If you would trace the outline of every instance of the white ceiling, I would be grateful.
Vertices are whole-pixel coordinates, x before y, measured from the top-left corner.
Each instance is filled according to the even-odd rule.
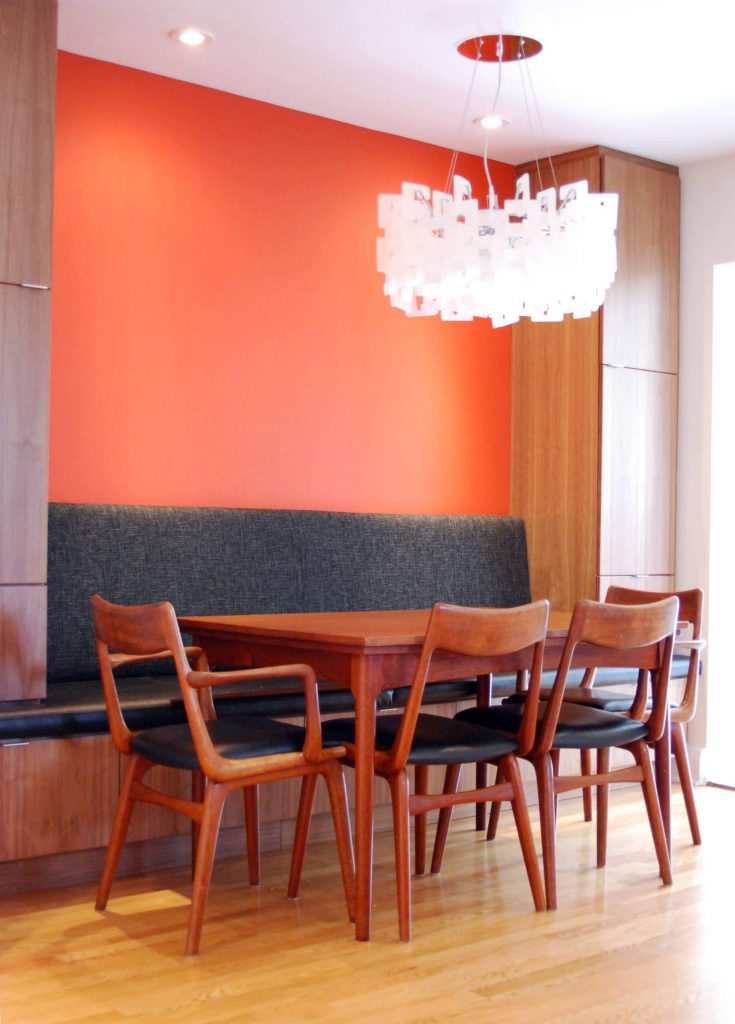
[[[471,36],[503,32],[539,38],[545,49],[527,64],[540,109],[546,144],[538,129],[530,133],[517,64],[505,64],[497,112],[513,123],[492,135],[490,155],[513,164],[534,157],[534,148],[555,154],[595,143],[678,165],[735,152],[735,78],[732,49],[735,7],[731,0],[489,0],[60,0],[59,45],[62,49],[358,125],[435,144],[480,154],[484,140],[471,119],[491,110],[497,83],[497,65],[480,64],[464,128],[459,129],[474,65],[456,53],[455,44]],[[173,42],[167,33],[191,23],[213,34],[214,41],[195,51]]]

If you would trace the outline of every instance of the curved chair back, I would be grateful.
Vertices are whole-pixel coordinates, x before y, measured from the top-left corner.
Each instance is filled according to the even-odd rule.
[[[679,600],[679,625],[686,624],[691,626],[691,645],[685,640],[678,641],[684,648],[689,647],[689,665],[682,695],[677,707],[678,719],[683,722],[689,721],[696,711],[701,655],[701,651],[704,645],[702,638],[703,592],[700,588],[670,592],[643,591],[612,585],[608,588],[605,600],[608,604],[637,605],[674,597]]]
[[[168,602],[137,606],[122,606],[111,604],[98,595],[91,597],[92,614],[101,675],[112,740],[116,748],[123,753],[130,753],[130,741],[132,734],[127,726],[121,709],[114,672],[118,667],[144,661],[170,659],[174,661],[180,683],[191,670],[187,654],[192,656],[199,671],[207,670],[206,656],[199,648],[184,648],[173,608]]]
[[[531,748],[535,736],[545,639],[550,603],[544,600],[519,607],[498,609],[477,609],[438,603],[433,606],[425,639],[401,723],[389,757],[390,771],[396,771],[405,766],[411,747],[426,684],[432,670],[432,662],[436,653],[440,651],[449,656],[442,671],[442,678],[458,678],[462,675],[495,672],[531,673],[522,725],[518,735],[519,755]],[[492,670],[482,659],[493,658]]]
[[[677,597],[667,597],[663,600],[642,604],[623,605],[589,601],[579,602],[575,608],[559,667],[548,701],[535,752],[546,753],[552,746],[569,671],[573,667],[627,666],[639,669],[638,684],[630,716],[641,720],[646,712],[648,673],[654,677],[653,702],[648,724],[650,740],[660,739],[664,727],[668,698],[668,687],[679,605]]]

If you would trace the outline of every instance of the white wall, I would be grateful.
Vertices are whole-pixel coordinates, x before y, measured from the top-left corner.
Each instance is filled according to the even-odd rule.
[[[682,588],[698,585],[704,587],[706,599],[710,591],[710,483],[711,479],[710,448],[712,385],[713,265],[735,261],[735,154],[728,157],[682,167],[681,302],[678,485],[677,512],[677,587]],[[707,682],[705,677],[699,713],[689,732],[690,743],[696,750],[706,744]],[[705,635],[708,635],[708,609],[705,605]]]

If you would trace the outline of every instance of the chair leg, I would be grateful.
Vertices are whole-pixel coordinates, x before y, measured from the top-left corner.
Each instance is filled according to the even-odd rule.
[[[492,840],[496,837],[501,807],[501,801],[493,801],[490,808],[489,819],[486,837],[486,841]],[[502,768],[498,767],[496,771],[495,783],[498,784],[504,781]]]
[[[297,815],[292,853],[290,874],[287,893],[288,897],[294,899],[298,896],[298,892],[310,825],[315,791],[318,776],[315,772],[303,776],[301,785],[299,805]]]
[[[475,805],[475,831],[484,831],[487,817],[486,803],[482,802]],[[487,787],[487,779],[488,775],[486,762],[477,762],[475,770],[475,774],[476,778],[475,785],[478,790]]]
[[[693,844],[700,845],[702,841],[694,795],[693,784],[683,725],[677,722],[671,724],[671,732],[672,746],[683,796]]]
[[[589,823],[592,819],[592,787],[585,787],[582,792],[584,821]],[[591,751],[587,749],[580,749],[580,772],[583,776],[592,774],[592,766]]]
[[[130,758],[118,800],[115,817],[96,897],[95,909],[102,911],[106,907],[122,849],[125,841],[133,808],[136,802],[131,796],[131,790],[134,783],[140,781],[151,766],[151,762],[134,755]]]
[[[556,821],[554,801],[554,777],[551,756],[547,754],[534,759],[538,790],[542,848],[547,909],[554,911],[557,907],[555,844]]]
[[[530,823],[524,790],[516,757],[508,757],[503,759],[503,774],[513,787],[514,797],[511,804],[536,912],[546,910],[546,900]]]
[[[205,777],[201,771],[193,771],[191,781],[191,800],[195,803],[202,803],[203,801],[206,783]],[[197,849],[200,830],[200,826],[198,821],[192,819],[191,828],[191,869],[192,879],[195,870]]]
[[[628,746],[634,756],[637,764],[641,767],[643,774],[643,779],[641,783],[656,853],[658,859],[660,875],[665,885],[672,885],[671,862],[657,793],[647,747],[643,740]]]
[[[347,907],[349,920],[354,922],[356,918],[355,865],[350,825],[345,776],[340,762],[334,760],[325,773],[325,779],[328,789]]]
[[[427,814],[422,813],[414,815],[414,842],[415,872],[417,876],[425,874]],[[414,770],[414,793],[422,795],[426,794],[428,790],[428,765],[415,765]]]
[[[451,820],[453,808],[449,807],[440,809],[436,832],[431,865],[431,873],[436,875],[440,872]],[[462,765],[458,764],[447,765],[443,793],[457,793],[459,786]]]
[[[605,867],[606,861],[609,785],[597,785],[597,868]],[[597,752],[597,773],[605,773],[609,771],[610,763],[610,748],[600,748]]]
[[[258,788],[256,784],[244,788],[243,793],[249,878],[250,885],[257,886],[260,882],[260,865]]]
[[[399,938],[407,943],[411,938],[411,889],[409,831],[409,785],[407,772],[404,768],[401,772],[387,776],[391,793],[394,824],[394,834],[399,927]]]
[[[561,752],[559,749],[553,748],[550,752],[551,761],[553,769],[553,773],[555,777],[559,775],[560,763],[560,756]],[[558,795],[555,791],[554,800],[554,811],[555,821],[558,814]]]
[[[203,918],[211,876],[219,829],[224,803],[228,791],[225,785],[209,781],[207,785],[204,798],[202,819],[193,886],[192,897],[185,951],[186,955],[194,955],[198,954]]]

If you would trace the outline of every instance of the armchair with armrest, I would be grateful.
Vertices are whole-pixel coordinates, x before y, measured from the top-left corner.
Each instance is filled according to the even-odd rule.
[[[349,916],[354,920],[354,867],[344,778],[341,761],[345,749],[334,742],[322,743],[317,687],[313,670],[305,664],[212,673],[200,648],[184,648],[173,607],[169,602],[138,606],[114,606],[96,595],[91,599],[95,634],[112,740],[117,750],[129,759],[120,795],[96,901],[98,911],[106,906],[135,803],[154,803],[190,817],[193,823],[193,839],[196,849],[192,898],[185,953],[198,953],[204,911],[225,797],[236,789],[244,791],[251,882],[257,882],[257,807],[254,795],[258,784],[294,777],[303,778],[288,890],[289,897],[297,896],[317,776],[323,776],[328,788]],[[115,670],[134,661],[171,658],[175,665],[188,722],[132,732],[125,723],[116,687]],[[267,718],[236,715],[216,719],[211,687],[246,680],[273,678],[285,675],[303,680],[306,705],[306,728]],[[192,800],[183,800],[149,786],[143,779],[155,764],[193,773]]]

